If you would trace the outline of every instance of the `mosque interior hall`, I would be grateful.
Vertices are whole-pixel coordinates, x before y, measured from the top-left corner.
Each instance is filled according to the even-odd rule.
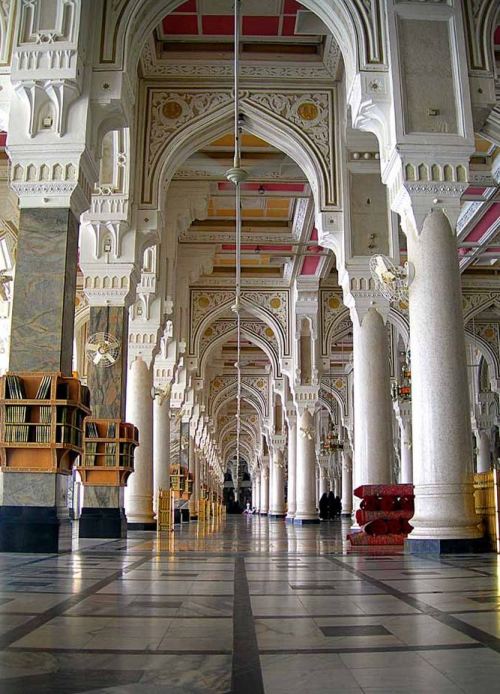
[[[492,694],[500,680],[500,6],[495,0],[4,0],[0,1],[0,691],[4,694],[325,694]]]

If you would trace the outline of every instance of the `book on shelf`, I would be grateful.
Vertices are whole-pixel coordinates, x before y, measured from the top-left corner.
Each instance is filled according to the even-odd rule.
[[[28,442],[29,438],[29,425],[25,424],[6,424],[5,429],[5,443],[24,443]]]
[[[23,423],[26,421],[27,407],[23,405],[7,405],[5,411],[5,419],[6,423],[11,424]]]
[[[8,393],[8,399],[25,399],[24,385],[21,379],[16,375],[6,375],[6,382]]]
[[[52,378],[50,375],[45,375],[41,380],[36,394],[34,399],[49,399],[50,395],[51,386]]]
[[[37,425],[35,428],[35,441],[38,443],[51,443],[51,425]]]
[[[108,422],[106,438],[115,438],[116,436],[116,423],[112,421],[111,421],[109,422]]]
[[[96,460],[97,446],[98,446],[97,442],[87,441],[85,447],[84,466],[94,466]]]
[[[104,465],[107,467],[111,467],[115,466],[116,448],[116,443],[114,442],[104,443],[104,453],[105,451],[104,460]]]
[[[90,421],[86,423],[86,437],[89,438],[99,438],[99,433],[97,425],[95,422]]]

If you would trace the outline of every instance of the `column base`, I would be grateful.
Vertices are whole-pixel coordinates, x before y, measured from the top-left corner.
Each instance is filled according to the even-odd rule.
[[[487,541],[483,538],[449,539],[430,538],[414,539],[410,537],[405,540],[404,547],[405,554],[453,554],[480,553],[490,551]]]
[[[269,513],[268,516],[271,519],[282,519],[286,518],[286,514],[279,514]]]
[[[0,511],[0,552],[45,553],[58,553],[72,551],[72,530],[69,516],[58,517],[58,507],[6,506],[1,506]]]
[[[287,514],[286,519],[286,523],[289,524],[293,524],[294,522],[294,516],[288,516]]]
[[[79,523],[79,538],[118,538],[123,539],[127,537],[127,519],[123,508],[105,508],[83,507]]]
[[[352,511],[350,512],[345,511],[347,512],[341,512],[341,517],[347,518],[351,518],[352,516]]]
[[[157,526],[156,522],[152,521],[146,522],[135,522],[127,521],[127,530],[132,531],[149,531],[156,530]]]
[[[319,524],[321,519],[317,518],[309,518],[311,519],[303,518],[294,518],[293,520],[293,524],[299,526],[304,525]]]

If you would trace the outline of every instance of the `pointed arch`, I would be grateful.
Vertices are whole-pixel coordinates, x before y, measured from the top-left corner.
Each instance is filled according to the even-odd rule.
[[[271,348],[269,344],[259,337],[248,331],[242,328],[241,335],[260,348],[265,353],[269,360],[272,368],[272,373],[274,378],[281,378],[279,362],[279,356]],[[211,354],[220,346],[233,336],[238,334],[235,327],[232,330],[219,336],[206,346],[199,358],[197,377],[205,378],[205,372],[208,360]]]

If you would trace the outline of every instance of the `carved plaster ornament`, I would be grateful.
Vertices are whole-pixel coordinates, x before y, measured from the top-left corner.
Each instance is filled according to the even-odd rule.
[[[300,434],[303,439],[306,439],[310,441],[313,440],[315,431],[313,427],[305,427],[307,428],[300,427]]]
[[[13,279],[12,276],[6,275],[4,271],[0,271],[0,302],[9,302],[10,294],[8,286]]]
[[[369,266],[372,276],[381,294],[390,301],[400,301],[408,299],[408,289],[412,279],[413,280],[410,263],[405,263],[404,267],[396,267],[389,258],[383,255],[375,255],[370,258]]]

